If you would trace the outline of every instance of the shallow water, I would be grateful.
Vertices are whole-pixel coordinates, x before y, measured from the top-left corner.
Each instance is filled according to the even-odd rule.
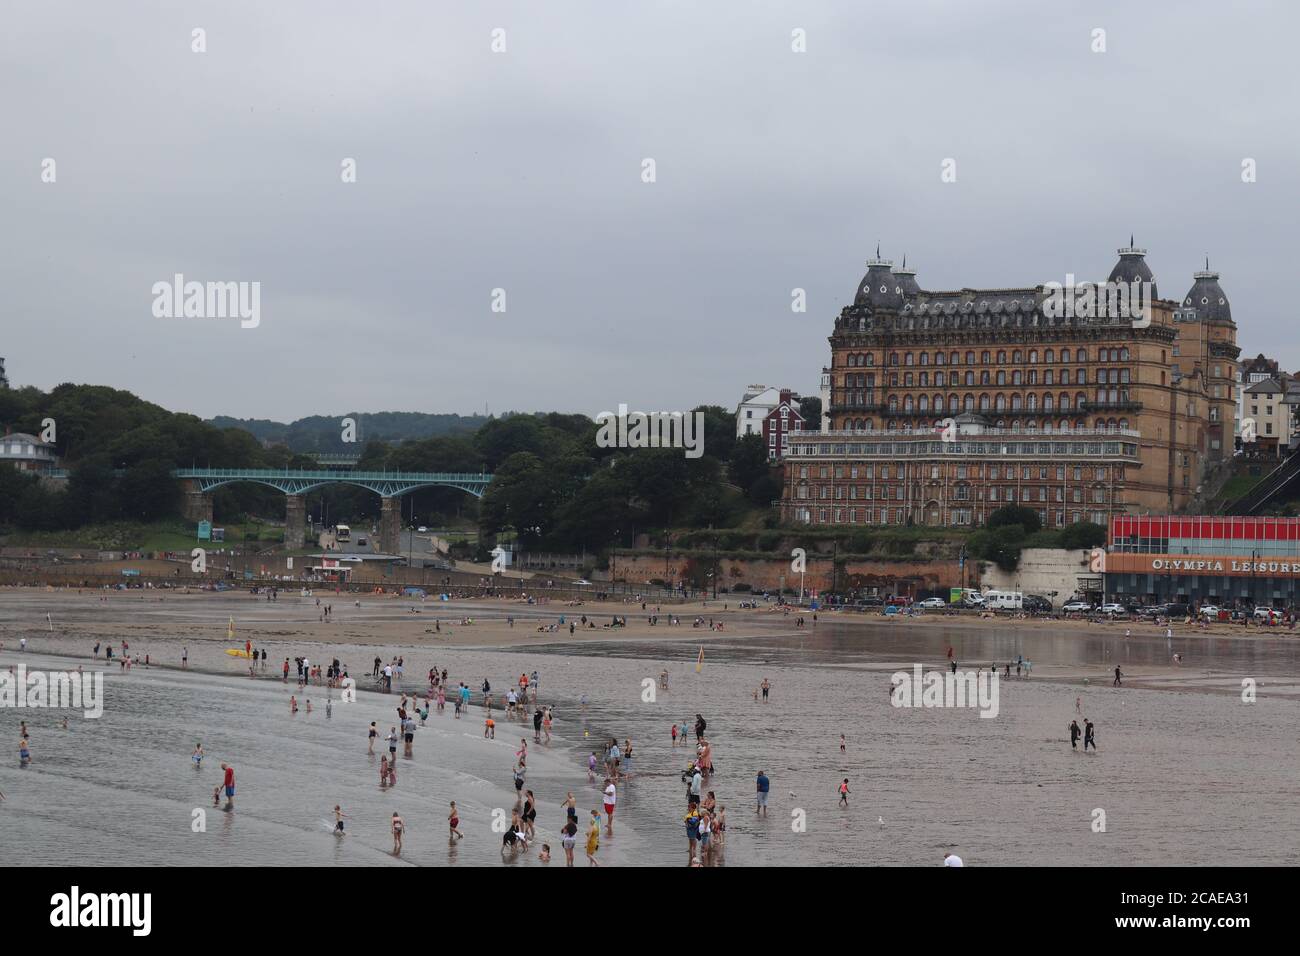
[[[380,790],[376,757],[366,755],[366,726],[376,719],[383,735],[395,720],[396,698],[367,691],[324,716],[325,689],[239,675],[247,665],[224,656],[216,642],[189,643],[193,672],[159,668],[107,671],[105,715],[94,721],[42,712],[30,720],[34,761],[20,770],[16,756],[18,720],[34,712],[0,709],[0,861],[9,864],[501,864],[500,838],[492,829],[493,811],[515,805],[510,771],[520,736],[529,738],[528,783],[539,799],[539,834],[563,864],[558,838],[563,794],[575,791],[583,825],[600,792],[586,780],[585,754],[608,735],[635,742],[634,776],[620,791],[615,838],[602,840],[603,864],[686,864],[683,769],[690,753],[670,747],[669,726],[706,715],[718,771],[707,785],[729,810],[724,864],[938,864],[950,846],[971,865],[1294,864],[1300,847],[1295,639],[1123,638],[1123,630],[1092,633],[924,631],[903,624],[841,625],[823,620],[815,630],[778,635],[789,622],[757,622],[732,637],[693,632],[690,639],[487,649],[267,645],[272,657],[337,657],[366,672],[374,656],[406,655],[407,686],[418,687],[433,662],[475,688],[488,676],[499,695],[521,671],[541,673],[541,701],[556,705],[555,739],[549,749],[532,743],[531,723],[511,727],[497,710],[498,740],[483,741],[481,708],[459,721],[434,714],[416,736],[414,760],[399,760],[397,787]],[[889,705],[889,672],[918,663],[942,669],[949,644],[963,664],[1032,658],[1033,678],[1000,682],[1000,716],[986,720],[970,709],[900,709]],[[1096,725],[1100,753],[1071,752],[1066,732],[1077,698]],[[37,637],[21,654],[7,640],[0,663],[66,669],[77,665],[69,656],[45,656]],[[211,809],[221,759],[236,767],[238,792],[233,813]],[[761,767],[773,778],[769,817],[754,818],[754,775]],[[449,849],[445,819],[449,799],[458,800],[465,839]],[[396,809],[408,825],[401,860],[392,856],[388,820]],[[353,816],[343,841],[327,832],[335,802]],[[643,683],[668,668],[669,689],[644,702]],[[1259,681],[1258,703],[1241,702],[1242,677]],[[773,683],[771,703],[754,702],[753,691],[766,675]],[[289,694],[314,703],[314,713],[289,715]],[[1133,672],[1123,689],[1109,686],[1115,662]],[[849,777],[850,809],[837,809],[835,787]],[[198,739],[209,756],[199,772],[188,757]],[[206,810],[206,833],[190,829],[195,808]],[[1168,667],[1170,646],[1187,657],[1181,670]],[[537,866],[535,849],[506,862]],[[1096,809],[1105,810],[1106,833],[1093,832]],[[81,642],[48,642],[84,656]],[[694,664],[702,644],[706,661],[697,675]]]

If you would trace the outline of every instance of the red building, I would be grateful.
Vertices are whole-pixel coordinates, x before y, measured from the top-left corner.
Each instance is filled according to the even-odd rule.
[[[781,389],[778,405],[770,411],[764,419],[762,425],[762,433],[768,449],[769,460],[779,460],[788,454],[790,445],[789,436],[793,433],[803,431],[804,420],[795,404],[792,389]]]

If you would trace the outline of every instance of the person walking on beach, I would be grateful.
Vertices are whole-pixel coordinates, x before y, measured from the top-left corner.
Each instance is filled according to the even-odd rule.
[[[764,678],[760,685],[763,702],[768,702],[769,698],[770,683],[768,679]]]
[[[767,811],[768,796],[770,788],[770,780],[766,775],[764,770],[760,770],[756,779],[756,814],[766,817]]]
[[[183,646],[182,651],[182,668],[187,670],[188,664],[188,652],[187,647]]]
[[[197,769],[201,769],[201,764],[204,757],[203,749],[200,742],[196,742],[196,746],[192,755],[192,759]]]
[[[345,835],[344,820],[351,817],[342,811],[340,805],[336,804],[333,809],[335,817],[335,825],[334,832],[340,837]]]
[[[232,766],[222,763],[220,768],[224,771],[223,785],[226,797],[226,809],[229,810],[233,809],[233,803],[235,792],[235,774]]]
[[[599,814],[594,808],[591,812],[591,819],[585,847],[587,857],[590,866],[598,866],[595,856],[600,844]]]
[[[844,778],[838,789],[839,795],[839,807],[848,808],[849,782],[848,778]]]
[[[1114,671],[1115,675],[1113,683],[1113,686],[1122,686],[1122,674],[1121,667],[1117,665]]]
[[[458,839],[463,839],[463,834],[458,828],[459,820],[457,807],[455,801],[451,801],[448,819],[449,827],[449,844]]]
[[[376,722],[372,720],[368,730],[368,754],[373,756],[374,752],[373,748],[375,740],[377,736],[377,731]]]
[[[562,834],[561,843],[565,853],[567,867],[574,867],[574,852],[578,827],[576,817],[567,821],[562,830]]]
[[[388,747],[391,762],[395,762],[396,758],[397,745],[399,738],[396,727],[392,726],[390,729],[390,733],[387,737]]]
[[[392,815],[391,825],[394,841],[393,855],[400,855],[402,847],[402,841],[404,830],[404,821],[395,810]]]
[[[613,781],[607,777],[605,780],[604,797],[604,808],[607,821],[606,835],[612,837],[613,833],[612,825],[616,804],[616,787]]]
[[[1096,753],[1096,749],[1094,726],[1090,720],[1085,719],[1084,746],[1085,754],[1090,744]]]
[[[1069,729],[1070,737],[1072,748],[1077,750],[1077,744],[1080,734],[1080,729],[1076,720],[1072,720]]]

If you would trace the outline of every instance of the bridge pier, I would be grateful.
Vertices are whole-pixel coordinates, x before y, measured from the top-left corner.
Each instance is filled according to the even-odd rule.
[[[287,495],[286,500],[286,516],[285,547],[290,550],[297,550],[305,547],[305,525],[306,505],[305,498],[301,495]]]
[[[401,526],[401,499],[397,497],[382,497],[381,502],[380,551],[386,554],[401,554],[400,534]]]
[[[184,485],[183,517],[188,521],[196,523],[203,521],[211,522],[213,518],[213,503],[211,494],[199,491],[197,482],[187,481]]]

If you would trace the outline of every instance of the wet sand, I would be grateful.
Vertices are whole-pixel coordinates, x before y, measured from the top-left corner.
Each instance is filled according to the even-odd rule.
[[[518,736],[532,737],[530,725],[500,726],[496,743],[482,741],[482,712],[476,703],[465,720],[431,716],[395,794],[379,792],[364,741],[368,720],[388,720],[397,699],[363,689],[357,711],[323,717],[320,687],[301,692],[272,672],[250,682],[243,662],[225,655],[227,619],[236,617],[236,641],[268,646],[268,671],[285,657],[340,658],[354,672],[368,673],[374,656],[407,658],[406,685],[419,689],[434,662],[476,689],[486,676],[500,695],[522,670],[542,674],[541,701],[556,706],[555,741],[532,759],[529,781],[540,801],[539,828],[557,853],[558,801],[574,789],[583,820],[600,797],[585,775],[585,754],[610,735],[635,742],[634,775],[620,793],[619,832],[601,851],[611,864],[685,865],[682,771],[690,752],[669,746],[669,727],[705,713],[719,769],[708,785],[729,809],[725,865],[938,864],[951,846],[971,865],[1295,864],[1300,843],[1297,796],[1300,642],[1272,631],[1245,639],[1215,637],[1175,625],[1173,642],[1148,624],[1125,641],[1123,625],[931,619],[900,621],[821,614],[817,628],[798,629],[779,613],[701,608],[727,620],[724,633],[690,628],[691,609],[681,609],[682,627],[647,627],[637,604],[570,608],[467,601],[450,606],[390,598],[333,599],[337,623],[321,624],[313,599],[282,595],[278,605],[236,594],[171,595],[153,592],[82,593],[0,590],[5,667],[24,658],[14,649],[20,632],[29,638],[28,662],[50,652],[86,663],[96,634],[168,663],[169,669],[109,670],[109,709],[97,725],[61,738],[40,714],[33,767],[19,772],[12,752],[0,754],[1,812],[19,862],[38,862],[72,836],[94,862],[392,863],[384,821],[394,796],[411,829],[409,862],[498,864],[500,839],[491,830],[491,812],[511,805],[510,767]],[[1000,716],[985,720],[973,709],[895,709],[887,696],[892,671],[943,667],[949,645],[964,668],[1031,658],[1033,677],[1000,682]],[[238,810],[222,815],[221,840],[192,840],[187,815],[212,789],[185,775],[194,736],[203,736],[212,764],[227,758],[243,769]],[[628,614],[627,630],[539,635],[523,621],[574,614]],[[358,815],[356,840],[340,851],[318,822],[336,801]],[[473,839],[452,852],[445,846],[445,800],[459,800]],[[1076,716],[1096,721],[1100,753],[1072,752],[1065,729]],[[774,781],[768,818],[753,815],[753,776],[762,768]],[[317,701],[314,715],[288,716],[289,694]],[[424,631],[466,615],[477,621],[438,638]],[[836,808],[835,785],[848,775],[853,793],[848,811]],[[643,688],[666,669],[670,687],[647,702]],[[11,739],[19,715],[0,710],[0,741]],[[176,673],[181,643],[189,647],[193,675]],[[752,699],[765,676],[774,685],[770,704]],[[1241,701],[1242,679],[1258,684],[1258,703]],[[85,806],[113,826],[84,829]],[[1092,830],[1096,809],[1106,811],[1107,832]],[[1123,666],[1126,687],[1111,687],[1114,664]],[[97,734],[93,755],[80,748]]]

